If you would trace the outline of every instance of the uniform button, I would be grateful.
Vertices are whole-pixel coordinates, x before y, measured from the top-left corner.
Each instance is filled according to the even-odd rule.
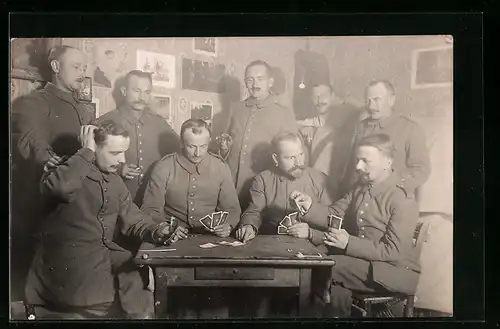
[[[107,238],[105,237],[102,239],[105,241],[107,241]]]
[[[69,268],[65,267],[65,271],[68,271],[68,269]]]
[[[73,244],[70,246],[74,247],[77,245]]]
[[[194,197],[194,193],[190,193],[191,198],[193,195]]]
[[[361,234],[360,236],[361,238],[365,238],[364,234]]]
[[[194,181],[197,179],[194,177],[191,179]]]
[[[196,188],[196,185],[193,185],[192,187],[193,189]]]
[[[402,182],[406,181],[404,180],[406,179],[402,178]]]
[[[107,230],[107,227],[105,226],[103,226],[104,230]]]
[[[49,267],[49,271],[51,272],[55,270],[54,269],[53,267]]]
[[[99,220],[102,221],[103,221],[103,217],[99,217]]]
[[[245,143],[244,148],[247,148],[247,145]]]
[[[140,149],[139,152],[142,153],[142,149]]]
[[[246,155],[248,153],[244,152],[243,155]]]
[[[143,135],[139,134],[137,135],[140,137]]]
[[[195,208],[193,208],[190,210],[194,212],[195,210]]]
[[[244,161],[243,160],[239,163],[244,164]]]
[[[139,145],[142,145],[142,141],[139,141]]]
[[[369,206],[368,205],[368,203],[365,203],[365,207]]]
[[[106,205],[109,201],[108,199],[105,199],[105,200]]]
[[[144,176],[141,172],[140,177],[142,178]]]
[[[190,203],[191,204],[193,204],[192,200]]]
[[[365,212],[362,210],[361,209],[360,214],[363,214]]]
[[[364,230],[364,227],[361,227],[360,230]]]
[[[193,219],[194,217],[195,216],[190,216],[190,219]]]
[[[248,132],[251,132],[251,129],[248,129]]]
[[[140,158],[140,161],[143,161],[143,158]]]
[[[104,188],[104,192],[107,192],[109,190],[106,188]]]

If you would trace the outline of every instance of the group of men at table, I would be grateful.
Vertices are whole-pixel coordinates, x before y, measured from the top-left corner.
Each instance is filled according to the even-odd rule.
[[[273,80],[271,67],[265,61],[254,61],[246,67],[244,81],[251,96],[233,106],[227,134],[215,153],[208,151],[214,140],[209,124],[200,119],[189,119],[182,124],[179,135],[158,115],[149,108],[152,86],[151,75],[137,70],[128,73],[121,91],[124,103],[95,120],[89,106],[75,98],[86,71],[86,57],[79,49],[61,45],[50,52],[49,62],[54,78],[41,90],[23,97],[13,110],[20,134],[18,149],[23,158],[39,173],[41,207],[38,212],[40,226],[36,228],[36,248],[25,286],[25,303],[33,307],[38,317],[98,318],[111,316],[110,310],[120,309],[122,316],[138,319],[152,318],[154,311],[154,298],[142,269],[134,265],[133,258],[142,242],[173,245],[193,233],[212,234],[222,237],[232,236],[246,243],[259,234],[276,234],[278,224],[288,213],[301,212],[301,222],[290,227],[287,233],[297,238],[307,239],[334,257],[336,262],[327,286],[329,302],[324,301],[324,291],[317,291],[323,310],[319,314],[330,317],[350,317],[352,291],[390,291],[410,293],[415,291],[419,274],[418,257],[411,245],[418,214],[415,191],[427,178],[430,171],[424,133],[417,123],[394,112],[395,90],[389,82],[381,80],[370,83],[366,89],[366,108],[359,112],[333,106],[334,95],[328,82],[313,87],[313,100],[319,114],[312,120],[297,123],[292,111],[282,105],[272,90]],[[216,211],[228,211],[228,221],[208,232],[198,220]],[[328,228],[328,216],[333,214],[344,219],[342,229]],[[173,216],[178,220],[179,229],[173,231],[166,221]]]

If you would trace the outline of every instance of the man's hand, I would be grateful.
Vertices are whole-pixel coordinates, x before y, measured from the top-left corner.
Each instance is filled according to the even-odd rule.
[[[310,230],[309,226],[307,223],[301,222],[303,223],[298,223],[293,225],[289,227],[288,232],[288,234],[297,238],[306,239],[308,239]]]
[[[236,232],[236,238],[242,242],[245,243],[250,240],[254,239],[256,235],[256,231],[254,227],[251,225],[247,224],[239,227]]]
[[[125,179],[129,179],[127,180],[133,179],[141,174],[141,167],[138,166],[134,164],[127,164],[125,163],[121,165],[120,170],[120,176]]]
[[[231,227],[228,223],[224,223],[224,224],[218,226],[213,229],[213,233],[217,236],[222,237],[224,238],[229,236],[232,230]]]
[[[68,157],[66,156],[61,157],[55,154],[52,154],[47,162],[44,167],[44,172],[47,172],[56,168],[65,161],[66,161]]]
[[[300,129],[300,133],[302,136],[305,142],[309,145],[311,145],[314,135],[316,131],[316,128],[312,126],[305,126]]]
[[[98,128],[97,127],[93,125],[85,125],[81,127],[80,132],[80,141],[83,148],[88,148],[94,152],[96,151],[96,145],[94,137],[94,130]]]
[[[155,231],[153,237],[154,241],[157,241],[161,243],[165,243],[165,241],[169,240],[170,244],[174,243],[179,240],[185,239],[187,238],[188,230],[187,228],[179,226],[174,232],[171,232],[171,228],[170,225],[162,225]]]
[[[329,228],[329,231],[325,233],[325,236],[323,240],[325,244],[329,246],[338,248],[343,250],[346,249],[349,239],[350,235],[344,229],[338,230],[334,228]]]
[[[300,192],[295,190],[290,194],[289,198],[292,205],[299,207],[299,211],[303,214],[307,213],[307,212],[310,208],[312,204],[312,198],[308,195],[302,192]]]

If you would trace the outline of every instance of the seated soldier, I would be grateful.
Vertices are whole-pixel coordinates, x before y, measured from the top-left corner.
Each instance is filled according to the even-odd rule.
[[[160,222],[173,216],[178,220],[179,226],[184,229],[174,233],[171,243],[175,243],[179,239],[186,239],[188,230],[195,233],[207,233],[222,237],[228,237],[239,222],[241,211],[237,195],[228,165],[219,157],[207,152],[211,137],[211,130],[207,123],[201,119],[189,119],[182,124],[180,134],[182,151],[165,156],[158,163],[153,170],[145,192],[142,208],[146,213],[150,214]],[[212,232],[208,231],[199,220],[217,211],[225,211],[229,213],[226,222],[213,228]],[[220,312],[216,311],[217,306],[215,302],[211,306],[217,317],[222,316]],[[202,316],[213,316],[206,313],[209,309],[203,308],[206,312]]]
[[[30,269],[25,290],[26,303],[38,318],[111,318],[110,311],[117,293],[122,308],[128,318],[143,319],[152,317],[154,310],[152,293],[144,288],[144,284],[132,260],[133,255],[112,241],[115,228],[120,230],[125,235],[137,237],[144,241],[162,244],[170,234],[168,226],[155,223],[152,218],[140,211],[132,201],[130,193],[120,177],[116,173],[118,167],[124,160],[124,155],[130,144],[128,133],[113,122],[104,122],[98,127],[88,125],[81,128],[80,140],[83,147],[65,162],[45,174],[41,181],[42,193],[53,207],[51,213],[44,223],[39,247]],[[115,278],[119,284],[115,288]]]
[[[330,227],[324,237],[324,243],[331,248],[336,265],[332,270],[330,293],[330,303],[324,315],[330,317],[347,317],[351,316],[352,291],[369,292],[397,292],[411,294],[415,293],[420,270],[417,253],[413,247],[412,240],[418,216],[418,208],[412,190],[408,190],[401,182],[400,174],[392,169],[394,147],[388,135],[380,134],[366,137],[359,142],[356,152],[356,169],[358,181],[353,190],[329,207],[314,201],[312,197],[301,191],[293,191],[290,196],[305,213],[305,220],[328,229],[328,215],[335,215],[344,219],[343,228],[339,229]]]
[[[250,191],[250,203],[247,209],[242,214],[239,227],[236,232],[236,237],[243,242],[253,239],[257,233],[262,234],[276,234],[279,224],[285,216],[296,212],[300,221],[301,217],[299,210],[289,197],[290,192],[296,190],[311,196],[315,202],[328,206],[332,202],[326,186],[327,175],[305,165],[305,148],[301,137],[298,133],[282,132],[275,136],[272,141],[273,151],[272,158],[275,164],[275,169],[263,171],[254,178]],[[285,233],[297,238],[308,239],[316,245],[323,245],[324,232],[319,230],[324,228],[311,221],[311,226],[305,221],[293,223]],[[257,311],[257,316],[265,316],[267,300],[261,296],[254,296],[261,301],[261,309]],[[272,303],[277,305],[283,303]]]

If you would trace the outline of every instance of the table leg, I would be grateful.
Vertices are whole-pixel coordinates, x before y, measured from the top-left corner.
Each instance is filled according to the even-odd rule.
[[[167,309],[168,295],[167,273],[162,268],[158,267],[154,267],[155,281],[155,293],[154,291],[155,299],[155,318],[160,319],[167,319],[168,317]]]
[[[311,292],[311,278],[312,268],[300,268],[299,294],[298,317],[307,317],[308,308],[310,304]]]

